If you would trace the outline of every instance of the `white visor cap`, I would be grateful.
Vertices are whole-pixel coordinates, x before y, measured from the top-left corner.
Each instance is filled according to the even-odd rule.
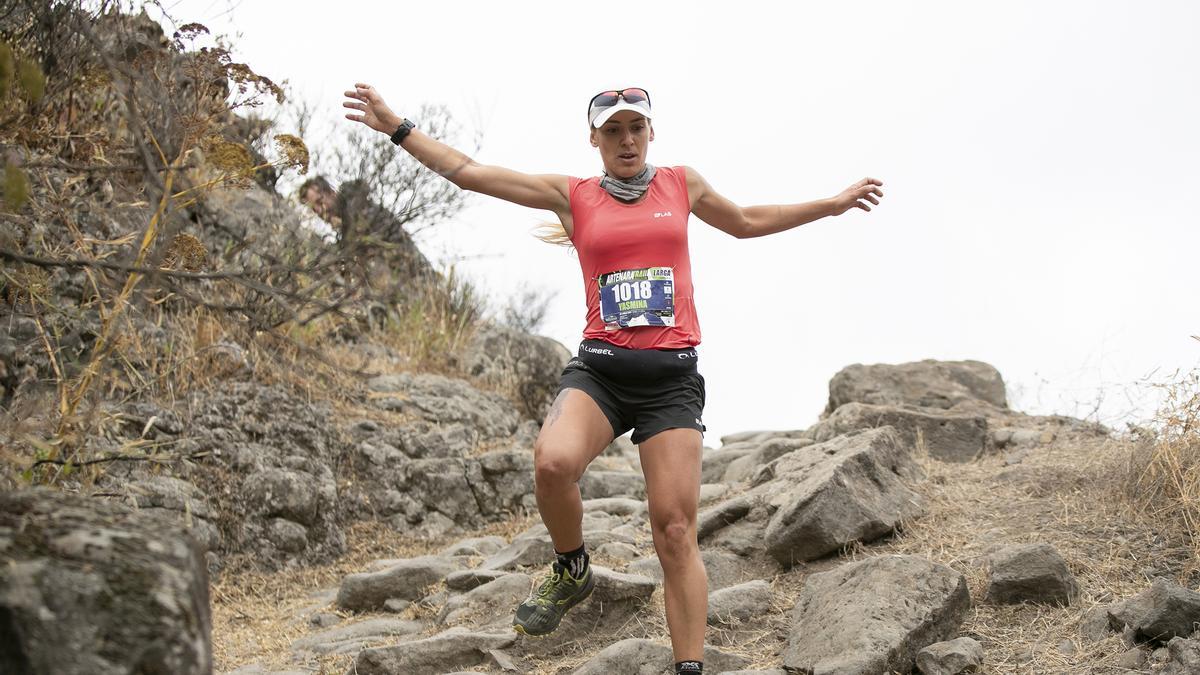
[[[609,107],[593,108],[590,114],[592,127],[599,128],[615,114],[620,111],[629,110],[634,111],[639,113],[648,119],[651,118],[651,111],[647,102],[630,103],[622,97],[617,104]]]

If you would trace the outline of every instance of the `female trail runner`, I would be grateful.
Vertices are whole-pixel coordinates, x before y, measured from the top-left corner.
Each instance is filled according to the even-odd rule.
[[[486,166],[417,130],[413,123],[394,113],[373,87],[360,83],[346,93],[347,118],[386,134],[427,167],[463,188],[555,214],[579,256],[587,296],[587,321],[579,351],[562,372],[559,390],[535,443],[535,493],[540,515],[552,538],[557,557],[548,576],[515,613],[514,629],[528,635],[545,635],[556,629],[567,610],[590,595],[595,583],[582,535],[582,502],[577,482],[588,465],[618,436],[633,428],[645,479],[653,541],[664,572],[664,599],[677,673],[701,673],[707,606],[707,577],[698,549],[696,521],[700,487],[704,382],[696,367],[700,331],[693,301],[687,235],[689,214],[739,239],[769,235],[854,208],[870,211],[883,195],[880,180],[865,177],[835,197],[797,204],[741,207],[721,196],[691,167],[654,167],[645,161],[654,133],[649,95],[641,88],[604,91],[592,98],[588,105],[589,142],[599,150],[605,174],[584,180],[563,175],[530,175],[497,166]]]

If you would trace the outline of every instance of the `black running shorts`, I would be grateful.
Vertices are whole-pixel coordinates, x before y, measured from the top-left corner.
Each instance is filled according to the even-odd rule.
[[[568,388],[583,390],[596,402],[611,424],[615,438],[633,428],[632,442],[638,444],[664,430],[675,428],[689,428],[705,431],[702,418],[705,401],[705,383],[697,368],[698,355],[695,348],[675,349],[625,349],[596,339],[585,339],[580,345],[577,355],[568,362],[561,375],[559,391]]]

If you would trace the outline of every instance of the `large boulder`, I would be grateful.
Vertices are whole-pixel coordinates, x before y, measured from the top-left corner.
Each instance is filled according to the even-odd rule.
[[[462,356],[463,366],[472,377],[490,387],[509,392],[517,401],[522,414],[541,424],[555,394],[561,373],[572,353],[554,339],[530,334],[510,327],[488,322],[481,326],[474,334]]]
[[[871,675],[896,671],[907,673],[913,668],[918,652],[929,645],[950,639],[957,632],[971,605],[965,577],[947,567],[913,556],[882,556],[845,564],[831,571],[809,575],[793,611],[791,632],[783,656],[783,666],[789,671],[826,673],[842,675]]]
[[[0,493],[0,548],[6,562],[0,566],[0,652],[0,673],[54,673],[58,675],[112,675],[134,673],[208,674],[212,671],[210,606],[204,551],[175,518],[45,489]]]
[[[965,462],[980,458],[988,448],[988,427],[986,418],[978,415],[958,414],[934,410],[914,410],[891,406],[852,402],[842,405],[812,429],[813,437],[818,441],[827,441],[839,435],[859,430],[891,426],[898,432],[906,445],[916,447],[918,442],[923,443],[929,455],[938,460],[954,462]]]
[[[909,406],[949,409],[961,403],[982,402],[1000,409],[1007,409],[1005,386],[1000,374],[994,367],[979,361],[946,361],[925,360],[918,362],[901,364],[851,365],[838,372],[829,383],[830,397],[824,414],[831,414],[839,407],[851,401],[875,405]]]
[[[768,495],[770,505],[776,509],[767,525],[764,536],[768,553],[784,566],[825,556],[854,541],[868,542],[892,533],[903,521],[922,515],[922,498],[905,484],[905,480],[914,480],[921,474],[908,449],[893,429],[885,427],[843,436],[787,454],[767,467],[773,480],[756,488]]]

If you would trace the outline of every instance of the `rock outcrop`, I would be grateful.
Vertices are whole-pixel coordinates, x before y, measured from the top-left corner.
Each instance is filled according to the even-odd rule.
[[[0,567],[0,666],[0,673],[54,673],[58,675],[124,675],[128,673],[169,673],[183,675],[207,675],[212,670],[211,627],[207,571],[202,548],[173,517],[45,489],[0,493],[0,548],[5,562]]]

